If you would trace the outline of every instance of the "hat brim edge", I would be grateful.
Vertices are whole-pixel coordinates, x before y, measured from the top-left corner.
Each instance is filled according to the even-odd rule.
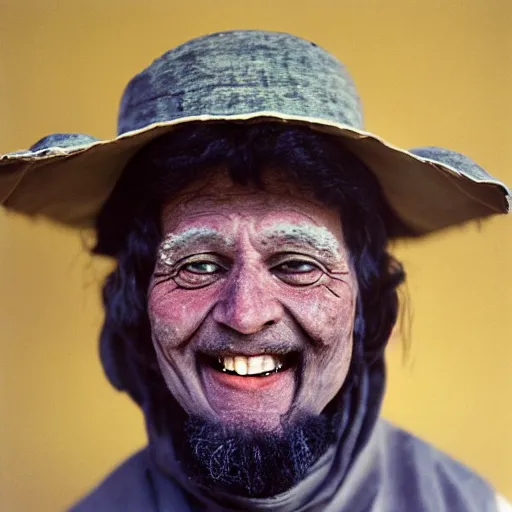
[[[406,159],[433,168],[453,178],[472,181],[477,185],[489,186],[501,190],[501,200],[494,196],[491,201],[485,200],[486,208],[490,208],[489,215],[496,213],[509,213],[511,203],[511,191],[500,181],[491,177],[485,179],[463,174],[457,169],[445,163],[419,156],[397,146],[370,132],[324,119],[291,115],[270,111],[260,111],[245,114],[229,115],[205,115],[185,117],[169,121],[154,123],[143,128],[125,133],[113,139],[101,140],[90,144],[64,147],[50,147],[34,152],[26,152],[8,153],[0,156],[0,196],[5,207],[9,208],[10,199],[16,194],[17,190],[29,174],[25,172],[8,193],[2,193],[2,167],[17,163],[24,164],[26,169],[36,163],[36,167],[49,165],[53,162],[71,157],[79,158],[100,148],[104,149],[116,145],[128,145],[124,149],[130,156],[154,138],[176,127],[190,123],[215,122],[258,122],[271,121],[305,125],[315,130],[342,137],[348,142],[349,149],[358,146],[355,152],[365,160],[365,149],[363,145],[379,148],[389,158],[394,154],[397,159]],[[382,171],[371,162],[369,166],[382,184]],[[420,234],[435,230],[416,225],[412,228]],[[124,163],[113,174],[116,182],[122,171]],[[23,212],[23,207],[19,208],[20,201],[16,200],[13,209]],[[410,220],[397,211],[398,214],[406,224],[410,224]],[[68,224],[75,224],[51,215],[45,215]],[[392,198],[388,198],[391,207],[396,211],[397,209]],[[479,201],[481,195],[477,192],[473,200]],[[487,215],[478,215],[473,218],[480,218]],[[80,222],[80,224],[91,224],[91,222]],[[29,215],[38,213],[28,211]],[[385,194],[387,189],[383,184]],[[454,224],[449,221],[446,225]],[[112,186],[105,197],[110,193]]]

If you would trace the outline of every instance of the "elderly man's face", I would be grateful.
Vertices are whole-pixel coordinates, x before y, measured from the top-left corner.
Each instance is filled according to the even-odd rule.
[[[326,208],[275,172],[264,173],[265,190],[234,185],[225,171],[211,173],[208,181],[189,188],[165,206],[162,216],[164,234],[149,291],[148,307],[154,344],[161,369],[169,390],[189,414],[220,422],[228,426],[259,431],[278,431],[283,423],[303,416],[320,413],[341,388],[349,368],[357,291],[357,283],[344,240],[338,212]]]

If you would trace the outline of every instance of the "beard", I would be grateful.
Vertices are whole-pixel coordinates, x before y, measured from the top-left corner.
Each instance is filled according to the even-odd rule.
[[[304,478],[309,469],[325,452],[334,439],[332,422],[324,415],[306,417],[289,425],[285,425],[280,431],[250,431],[239,428],[229,428],[221,424],[197,417],[188,417],[182,425],[183,429],[182,435],[175,438],[182,441],[175,444],[176,454],[183,465],[186,472],[199,484],[213,490],[221,491],[249,498],[266,498],[280,494],[291,488]]]
[[[293,421],[283,422],[279,431],[275,431],[228,425],[186,412],[169,391],[160,373],[150,380],[145,394],[148,399],[144,408],[152,449],[165,454],[169,451],[161,446],[170,442],[173,447],[173,456],[187,478],[209,491],[224,493],[247,498],[268,498],[284,493],[299,483],[330,446],[338,442],[342,436],[352,410],[351,396],[356,372],[351,371],[339,392],[320,414],[304,414]],[[166,467],[165,459],[155,458],[161,461],[162,468]],[[163,471],[172,474],[170,467]]]

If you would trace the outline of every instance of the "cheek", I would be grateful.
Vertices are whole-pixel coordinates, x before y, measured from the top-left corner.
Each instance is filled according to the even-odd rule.
[[[307,290],[295,290],[284,298],[283,302],[294,318],[296,322],[300,324],[309,337],[313,339],[317,344],[328,347],[334,346],[343,341],[351,341],[355,310],[355,291],[350,282],[336,279],[329,279],[326,283]]]
[[[324,409],[327,405],[338,393],[341,389],[346,379],[349,372],[352,353],[352,343],[344,344],[340,343],[324,353],[316,363],[315,382],[315,387],[317,395],[317,402],[318,412]]]
[[[151,287],[148,296],[148,313],[150,320],[153,337],[161,344],[164,349],[174,349],[190,338],[195,331],[202,323],[215,302],[218,292],[214,286],[193,290],[187,290],[177,287],[173,281],[157,283]]]
[[[290,311],[309,337],[317,343],[311,350],[305,350],[304,357],[303,390],[312,413],[319,414],[336,395],[340,391],[349,371],[353,345],[353,331],[357,288],[350,282],[335,280],[330,280],[325,284],[307,291],[307,296],[297,297],[293,300],[289,300],[288,305]]]

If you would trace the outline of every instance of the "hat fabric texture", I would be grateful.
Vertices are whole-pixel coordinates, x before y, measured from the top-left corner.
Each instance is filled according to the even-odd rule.
[[[118,122],[118,137],[111,140],[101,140],[82,134],[53,134],[42,139],[29,149],[0,156],[0,202],[5,208],[33,216],[40,215],[74,227],[91,227],[130,158],[149,141],[186,123],[241,123],[276,122],[303,126],[338,137],[341,144],[358,156],[375,175],[391,208],[414,237],[468,221],[511,211],[511,190],[464,155],[443,148],[429,147],[403,150],[364,130],[361,105],[354,83],[344,66],[333,56],[312,42],[284,33],[257,31],[230,31],[196,38],[164,54],[129,82],[122,98]]]

